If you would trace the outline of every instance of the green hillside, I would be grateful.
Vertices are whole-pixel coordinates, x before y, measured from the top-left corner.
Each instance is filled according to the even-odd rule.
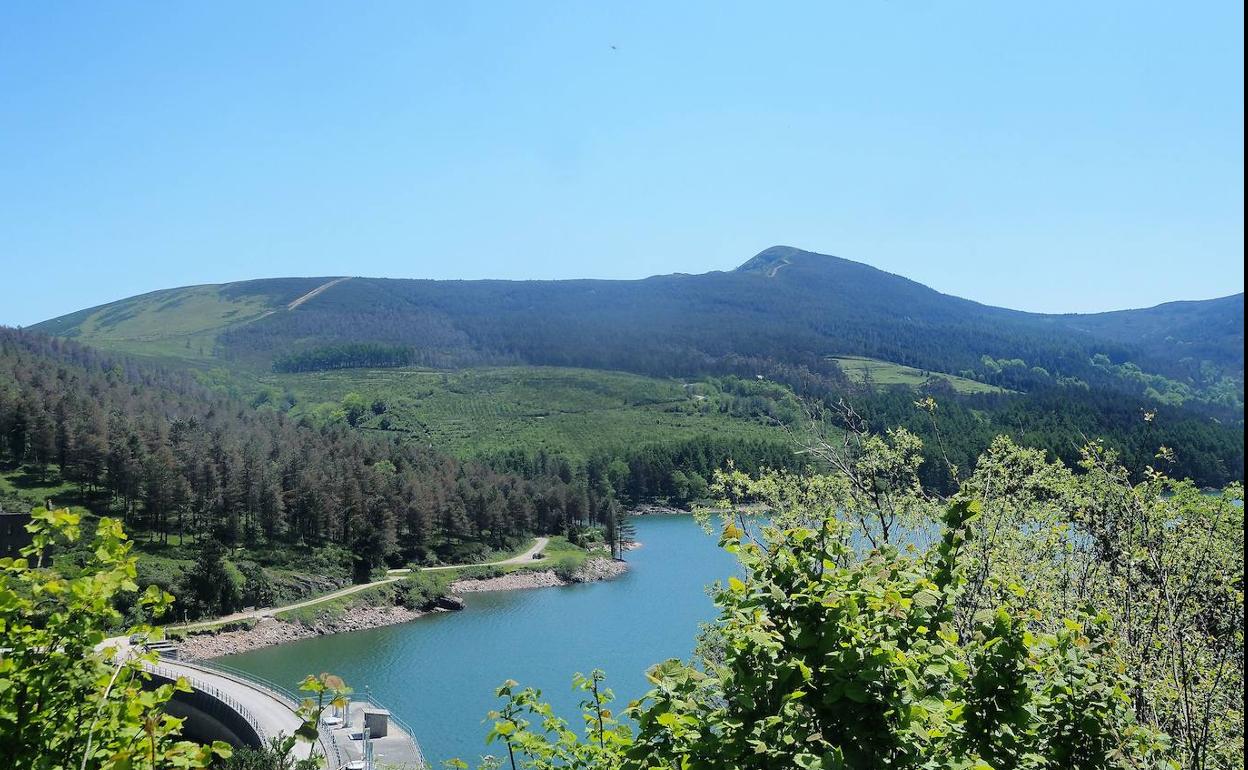
[[[951,296],[858,262],[776,246],[728,272],[667,275],[632,281],[443,281],[363,278],[269,279],[151,293],[44,322],[35,329],[101,347],[194,364],[203,381],[238,396],[327,425],[351,423],[363,431],[446,449],[462,457],[516,451],[557,453],[573,460],[641,445],[673,447],[698,437],[716,438],[719,453],[762,435],[785,436],[770,425],[794,396],[833,404],[845,399],[888,425],[909,422],[917,392],[933,394],[957,429],[945,439],[968,464],[1002,431],[1063,457],[1089,437],[1103,437],[1136,459],[1153,457],[1161,438],[1137,432],[1140,416],[1162,407],[1188,453],[1182,460],[1193,476],[1212,481],[1242,477],[1243,371],[1243,295],[1092,315],[1043,315],[993,307]],[[731,379],[740,392],[706,393],[682,385]],[[789,388],[782,399],[748,392],[740,383]],[[692,463],[690,456],[654,462],[657,468]],[[666,478],[655,474],[645,489],[662,489]],[[928,419],[911,429],[934,432]]]
[[[914,388],[926,386],[935,381],[946,381],[957,393],[965,394],[1006,392],[1001,388],[967,378],[936,372],[925,371],[911,367],[864,357],[840,356],[833,358],[847,377],[857,384],[864,385],[872,384],[883,387],[898,385]]]
[[[524,364],[618,370],[664,377],[711,374],[768,375],[796,367],[836,379],[840,370],[828,357],[865,357],[926,371],[953,373],[1011,390],[1026,391],[1070,381],[1144,396],[1148,386],[1091,362],[1099,353],[1115,365],[1131,363],[1147,374],[1164,376],[1198,395],[1207,388],[1243,390],[1243,296],[1165,305],[1156,308],[1079,316],[1025,313],[964,300],[854,261],[775,246],[730,272],[660,276],[634,281],[441,281],[363,278],[272,279],[158,292],[44,322],[34,328],[100,346],[146,354],[216,358],[236,369],[271,370],[277,359],[302,354],[339,367],[323,349],[383,344],[397,362],[443,368]]]
[[[461,456],[490,455],[506,450],[543,451],[582,460],[597,451],[623,449],[647,443],[679,441],[701,435],[719,438],[785,440],[768,412],[793,417],[798,413],[790,392],[770,385],[770,395],[743,397],[732,390],[765,388],[751,383],[708,381],[685,383],[624,373],[547,367],[501,367],[448,372],[412,369],[359,370],[265,376],[259,382],[268,390],[261,400],[277,402],[287,392],[297,399],[291,413],[331,422],[347,419],[352,403],[363,406],[362,414],[350,416],[360,429],[406,436]]]
[[[36,325],[38,331],[71,338],[101,348],[146,355],[190,359],[212,358],[216,353],[218,335],[227,329],[262,319],[329,281],[324,278],[298,278],[240,284],[202,285],[157,291],[67,315]]]

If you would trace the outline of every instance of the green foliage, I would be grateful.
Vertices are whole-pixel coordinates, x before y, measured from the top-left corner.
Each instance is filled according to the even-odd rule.
[[[1044,450],[1073,469],[1081,462],[1080,450],[1090,438],[1102,439],[1138,477],[1152,461],[1159,445],[1174,447],[1174,460],[1167,470],[1175,477],[1193,479],[1198,485],[1219,487],[1243,479],[1244,437],[1242,422],[1224,423],[1190,411],[1103,390],[1057,386],[1011,396],[984,394],[966,398],[940,397],[935,417],[915,407],[914,392],[882,389],[853,399],[852,404],[873,434],[902,426],[924,440],[924,464],[919,473],[924,485],[947,495],[956,491],[960,480],[949,475],[950,463],[966,475],[998,435],[1007,434],[1023,445]],[[849,429],[842,421],[835,421],[835,428]]]
[[[1099,353],[1090,360],[1094,366],[1127,383],[1131,383],[1152,401],[1173,406],[1178,406],[1190,401],[1197,401],[1243,411],[1243,384],[1228,376],[1202,370],[1202,379],[1208,378],[1199,384],[1182,382],[1161,375],[1145,372],[1136,364],[1129,361],[1119,364],[1113,364],[1108,357]]]
[[[757,414],[697,398],[697,390],[686,390],[679,382],[620,373],[544,367],[508,367],[466,370],[460,372],[355,370],[330,372],[313,376],[294,374],[264,378],[270,386],[295,392],[300,403],[293,411],[295,415],[312,414],[322,405],[329,405],[319,419],[354,419],[364,429],[411,435],[462,456],[489,457],[515,449],[558,453],[579,461],[600,450],[682,439],[702,433],[722,437],[759,439],[770,436],[768,410],[780,411],[780,405],[760,408]],[[788,409],[794,409],[791,393],[787,397]],[[379,411],[372,406],[378,403],[385,407]]]
[[[350,392],[343,396],[341,404],[341,409],[344,415],[346,422],[353,427],[357,427],[361,419],[368,411],[368,405],[364,398],[358,393]]]
[[[220,742],[205,747],[177,739],[182,720],[163,714],[163,707],[176,690],[189,691],[186,681],[146,689],[148,677],[143,665],[155,656],[118,654],[116,645],[103,646],[106,629],[119,628],[122,618],[115,606],[130,596],[149,614],[161,614],[174,597],[153,588],[139,592],[134,558],[119,522],[103,518],[95,528],[87,562],[67,568],[47,564],[54,553],[72,547],[82,535],[79,516],[68,511],[35,509],[29,529],[35,538],[20,558],[0,558],[0,752],[7,768],[41,770],[67,769],[126,770],[205,767],[213,756],[228,756],[230,747]],[[154,633],[149,625],[136,625],[126,631],[146,638]]]
[[[1233,484],[1220,494],[1204,494],[1189,481],[1177,481],[1152,469],[1136,484],[1110,451],[1095,443],[1086,449],[1080,474],[1047,460],[1042,454],[1001,437],[994,444],[960,494],[985,500],[985,515],[979,525],[981,536],[972,546],[972,560],[978,567],[959,606],[960,625],[966,625],[979,611],[1002,602],[1052,618],[1089,603],[1103,609],[1110,619],[1112,653],[1120,668],[1137,678],[1129,696],[1140,718],[1171,735],[1184,768],[1243,768],[1243,630],[1244,513],[1242,487]],[[1163,465],[1170,452],[1163,448],[1158,458]]]
[[[573,581],[578,570],[583,565],[583,559],[569,555],[565,555],[557,558],[554,563],[553,570],[558,577],[565,582],[569,582]]]
[[[756,539],[734,523],[726,524],[720,543],[738,554],[746,575],[714,591],[720,612],[710,653],[696,667],[669,660],[648,673],[654,689],[627,711],[636,727],[605,719],[599,697],[585,702],[585,735],[572,732],[541,701],[539,692],[505,684],[490,739],[505,742],[511,767],[546,770],[558,767],[707,770],[718,768],[1111,768],[1172,767],[1165,738],[1135,722],[1128,694],[1132,683],[1116,668],[1105,639],[1105,618],[1081,614],[1051,633],[1029,630],[1038,618],[1003,607],[979,616],[968,633],[958,633],[954,608],[965,583],[966,543],[981,512],[977,503],[958,502],[945,512],[942,539],[927,552],[906,556],[890,545],[874,549],[861,559],[850,543],[852,526],[825,516],[817,528],[764,526]],[[602,675],[577,679],[580,688],[597,687]]]
[[[507,574],[507,570],[503,566],[497,565],[475,565],[462,568],[456,571],[459,578],[469,580],[480,580],[496,578]]]
[[[542,770],[566,766],[603,770],[755,768],[973,768],[1001,770],[1243,768],[1243,494],[1237,484],[1214,496],[1152,469],[1137,483],[1103,446],[1088,446],[1080,473],[999,438],[950,502],[940,502],[917,483],[921,442],[900,429],[880,439],[867,433],[844,436],[840,445],[814,448],[835,472],[827,475],[721,473],[716,483],[729,509],[720,544],[738,554],[744,572],[713,591],[720,617],[704,634],[694,662],[667,661],[649,672],[654,689],[627,710],[629,721],[605,723],[610,741],[568,730],[534,691],[506,684],[490,737],[507,745],[506,766]],[[759,503],[771,513],[765,520],[751,520],[740,506]],[[598,706],[585,703],[586,725],[594,725]],[[1172,454],[1164,446],[1157,457],[1164,464]]]
[[[261,565],[249,561],[242,571],[243,580],[242,599],[243,606],[262,607],[271,606],[277,598],[277,593],[268,575]]]
[[[247,588],[246,578],[233,563],[227,559],[228,552],[224,545],[213,537],[201,542],[196,560],[181,582],[179,593],[179,606],[191,617],[201,617],[205,615],[224,615],[241,608]]]
[[[419,611],[429,609],[439,599],[446,596],[449,590],[450,579],[448,575],[444,573],[417,571],[400,581],[396,588],[395,603],[406,608]]]
[[[838,356],[833,359],[848,378],[854,383],[879,387],[902,386],[913,389],[929,387],[934,378],[947,383],[956,393],[963,394],[1001,392],[1001,388],[964,376],[956,376],[940,372],[927,371],[895,363],[857,356]],[[1001,372],[994,360],[991,370]],[[985,364],[993,359],[985,356]]]
[[[315,347],[275,357],[272,363],[272,371],[288,373],[354,368],[378,368],[407,366],[415,362],[414,352],[410,347],[369,343],[354,343]]]

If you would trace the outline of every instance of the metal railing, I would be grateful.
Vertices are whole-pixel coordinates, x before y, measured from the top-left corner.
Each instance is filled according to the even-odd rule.
[[[310,699],[310,694],[301,696],[295,692],[266,678],[215,661],[211,663],[183,663],[181,664],[241,680],[250,686],[267,691],[270,696],[285,702],[294,711],[304,701]],[[330,768],[338,768],[347,763],[342,750],[332,729],[323,731],[318,729],[318,738],[323,752],[330,761]]]
[[[270,695],[287,702],[293,709],[301,704],[308,696],[301,696],[290,689],[258,675],[216,662],[185,661],[179,660],[178,665],[199,669],[209,673],[223,674],[257,688],[267,690]]]
[[[410,740],[414,749],[420,769],[430,767],[417,738],[414,730],[403,720],[397,716],[383,703],[373,696],[371,692],[366,691],[362,694],[353,693],[353,700],[366,702],[378,708],[388,712],[390,722],[398,726]]]
[[[258,675],[216,662],[196,662],[178,661],[177,665],[239,680],[248,686],[266,691],[271,696],[286,703],[293,710],[311,696],[301,696],[290,689]],[[389,711],[390,721],[403,731],[412,744],[420,768],[429,768],[428,763],[414,731],[409,724],[394,714],[388,707],[369,692],[352,693],[349,699],[359,702],[365,702],[375,707]],[[339,744],[333,729],[321,731],[320,742],[327,758],[333,760],[329,767],[336,768],[345,764],[343,749]],[[231,708],[234,702],[231,697]]]
[[[259,719],[245,706],[228,693],[213,685],[196,677],[188,676],[185,672],[157,663],[146,666],[150,672],[165,679],[176,682],[180,679],[184,680],[197,691],[204,693],[228,707],[240,716],[256,733],[262,742],[266,741],[271,737],[268,733]]]

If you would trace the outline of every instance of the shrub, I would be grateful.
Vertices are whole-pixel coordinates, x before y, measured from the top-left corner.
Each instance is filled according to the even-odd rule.
[[[459,576],[461,579],[474,580],[479,580],[495,578],[506,574],[506,570],[500,566],[496,565],[478,565],[459,569]]]
[[[447,575],[416,572],[398,582],[395,594],[395,604],[414,610],[422,610],[429,609],[436,600],[446,595],[449,585],[449,580]]]
[[[569,582],[575,581],[575,576],[581,565],[581,561],[575,556],[571,555],[562,555],[556,561],[553,570],[560,579]]]

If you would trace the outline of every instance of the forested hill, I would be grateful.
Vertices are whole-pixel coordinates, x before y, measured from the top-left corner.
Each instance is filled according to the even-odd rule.
[[[623,503],[659,496],[681,500],[705,493],[706,480],[730,461],[749,473],[765,468],[794,469],[801,464],[789,439],[695,435],[654,443],[643,440],[579,463],[542,451],[511,452],[488,463],[455,458],[423,441],[404,441],[396,434],[358,431],[347,422],[302,419],[267,405],[254,407],[201,384],[195,373],[37,333],[0,327],[0,509],[31,508],[51,496],[58,505],[79,504],[97,514],[117,516],[139,538],[184,544],[212,539],[234,546],[264,549],[337,548],[351,557],[360,577],[382,566],[467,561],[542,533],[574,536],[593,527],[613,533]],[[360,408],[377,412],[386,406],[375,402]]]
[[[538,532],[564,532],[611,514],[607,500],[590,501],[585,483],[554,467],[537,469],[525,478],[454,459],[437,451],[364,436],[345,425],[315,426],[277,411],[251,408],[198,385],[193,376],[93,350],[77,343],[0,327],[0,470],[16,489],[40,490],[61,504],[79,503],[99,514],[115,515],[141,537],[182,543],[210,538],[237,545],[281,547],[333,545],[349,552],[362,576],[379,566],[465,556],[465,550],[499,548]]]
[[[373,365],[363,344],[386,360],[446,367],[517,363],[607,368],[670,376],[741,370],[742,360],[764,372],[768,366],[795,367],[836,377],[832,356],[865,356],[1025,391],[1069,383],[1157,396],[1168,403],[1205,399],[1242,414],[1243,350],[1243,295],[1092,315],[1043,315],[998,308],[939,293],[919,283],[852,261],[786,247],[772,247],[730,272],[660,276],[634,281],[442,281],[399,279],[273,279],[157,292],[44,322],[37,329],[106,347],[178,357],[217,359],[256,369]]]

